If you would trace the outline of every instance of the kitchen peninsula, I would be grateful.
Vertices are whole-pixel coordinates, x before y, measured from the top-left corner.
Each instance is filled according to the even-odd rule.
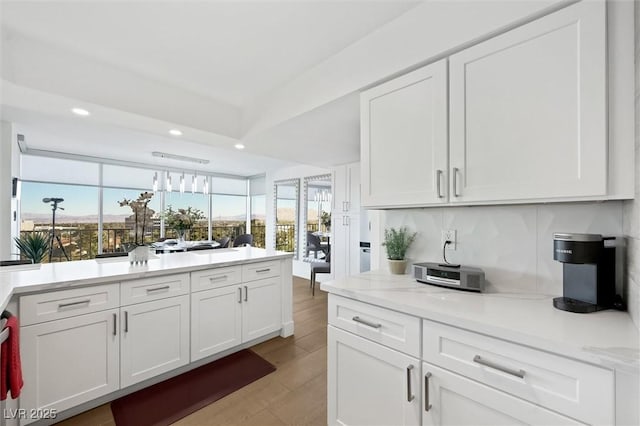
[[[251,247],[241,247],[168,254],[152,255],[147,264],[132,265],[126,257],[49,264],[6,267],[0,273],[0,304],[21,319],[21,352],[25,384],[17,406],[28,411],[54,409],[59,413],[58,420],[194,368],[241,349],[279,335],[285,337],[293,334],[292,303],[292,254]],[[24,425],[32,420],[20,420]]]
[[[554,309],[551,296],[536,294],[462,292],[418,283],[411,275],[390,275],[379,270],[321,284],[321,289],[330,293],[328,307],[328,424],[371,424],[374,419],[383,424],[513,424],[518,420],[532,424],[638,424],[639,416],[637,402],[639,393],[640,351],[638,331],[627,313],[611,310],[588,314],[577,314]],[[353,395],[356,388],[372,390],[353,398],[338,397],[347,394]],[[357,386],[364,376],[368,379],[369,387]]]

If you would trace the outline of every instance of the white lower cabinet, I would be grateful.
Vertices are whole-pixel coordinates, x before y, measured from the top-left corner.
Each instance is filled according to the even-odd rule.
[[[243,286],[244,295],[242,303],[242,338],[243,342],[249,341],[280,329],[282,325],[281,312],[280,277],[274,277],[246,283]]]
[[[280,276],[239,284],[191,294],[191,361],[198,360],[257,338],[278,330],[282,327],[281,313]]]
[[[191,294],[191,361],[198,360],[238,345],[242,343],[242,288],[238,284],[195,293]]]
[[[117,327],[118,308],[104,311],[21,327],[21,353],[25,384],[20,399],[20,407],[28,413],[33,409],[54,409],[61,411],[102,396],[119,389],[119,335]],[[33,420],[22,420],[22,424],[29,423]]]
[[[122,307],[121,310],[121,386],[125,387],[137,383],[187,364],[189,360],[189,295],[185,295]]]
[[[477,382],[427,363],[422,363],[423,387],[422,391],[424,396],[422,411],[422,424],[428,426],[453,425],[457,426],[504,425],[579,425],[584,424],[513,396]]]
[[[415,358],[331,326],[328,326],[328,425],[419,425],[421,416],[420,361]]]

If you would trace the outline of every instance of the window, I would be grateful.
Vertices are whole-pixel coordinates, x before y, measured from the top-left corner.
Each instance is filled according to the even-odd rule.
[[[189,232],[188,240],[209,240],[208,230],[209,210],[209,196],[201,193],[194,193],[188,192],[182,193],[173,191],[165,193],[165,208],[168,209],[170,205],[173,210],[193,208],[199,210],[205,218],[198,221]],[[165,237],[170,238],[177,238],[177,234],[174,229],[165,228]]]
[[[150,191],[114,188],[103,188],[103,217],[102,252],[109,252],[126,251],[138,244],[147,244],[160,239],[160,219],[161,211],[160,194],[155,194]],[[137,206],[126,205],[120,206],[123,201],[135,201],[140,200]],[[140,196],[146,191],[148,200]]]
[[[224,236],[234,238],[239,235],[246,233],[246,201],[246,196],[216,194],[212,194],[212,233],[214,239],[218,239]]]
[[[67,257],[71,260],[91,259],[98,253],[98,187],[63,184],[58,184],[26,181],[22,183],[20,207],[21,213],[20,233],[22,237],[28,233],[39,231],[49,233],[53,230],[53,202],[44,202],[43,199],[61,198],[65,201],[58,202],[55,211],[55,235],[51,261],[62,261]],[[48,255],[44,261],[49,261]]]
[[[297,258],[297,246],[296,241],[298,218],[298,201],[299,179],[294,179],[290,180],[280,181],[275,182],[275,215],[276,219],[275,224],[275,249],[294,253],[294,257]]]

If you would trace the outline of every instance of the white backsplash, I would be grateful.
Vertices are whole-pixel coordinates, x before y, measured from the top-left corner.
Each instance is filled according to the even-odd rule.
[[[417,238],[407,254],[410,263],[422,261],[442,262],[441,230],[454,228],[457,232],[457,251],[447,250],[447,259],[453,263],[479,267],[485,271],[488,291],[497,292],[519,292],[562,295],[562,264],[553,260],[553,232],[593,233],[623,236],[623,203],[619,201],[606,202],[527,205],[515,205],[389,210],[381,213],[381,228],[406,226],[410,229],[418,232]],[[380,265],[386,267],[384,250],[380,250]]]

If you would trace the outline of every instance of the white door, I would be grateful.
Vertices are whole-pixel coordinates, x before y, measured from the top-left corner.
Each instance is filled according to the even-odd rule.
[[[359,245],[360,241],[360,214],[354,214],[347,217],[348,238],[347,247],[348,256],[347,254],[348,264],[347,275],[360,274],[360,249]]]
[[[362,180],[361,205],[367,207],[413,206],[443,203],[447,201],[446,190],[447,162],[447,63],[445,59],[361,93],[361,154]]]
[[[339,212],[332,214],[331,262],[331,271],[334,279],[338,279],[348,275],[348,271],[350,267],[349,258],[349,250],[350,228],[348,224],[350,217],[347,213]]]
[[[233,285],[191,294],[191,362],[195,361],[217,353],[242,343],[242,288],[238,285]]]
[[[243,283],[242,288],[243,293],[242,306],[242,341],[245,342],[258,338],[282,328],[281,307],[280,277],[273,277],[246,283]]]
[[[328,425],[419,425],[421,408],[420,403],[420,360],[357,336],[329,325],[328,332]]]
[[[189,294],[165,299],[123,307],[121,309],[121,383],[123,388],[184,365],[189,362]]]
[[[20,398],[20,408],[26,409],[28,414],[30,409],[54,409],[61,411],[91,400],[119,389],[119,332],[117,326],[118,309],[110,310],[27,326],[20,328],[22,366],[24,375],[24,386]]]
[[[348,202],[347,207],[350,214],[357,214],[360,210],[361,199],[360,190],[360,173],[361,171],[359,163],[347,164],[346,168],[348,191]]]
[[[450,107],[451,203],[463,202],[542,199],[550,198],[606,195],[607,186],[606,35],[605,1],[584,1],[566,8],[472,47],[450,57]]]
[[[508,394],[424,362],[422,366],[423,397],[422,406],[424,426],[469,426],[530,425],[581,425],[582,423],[551,411]]]

